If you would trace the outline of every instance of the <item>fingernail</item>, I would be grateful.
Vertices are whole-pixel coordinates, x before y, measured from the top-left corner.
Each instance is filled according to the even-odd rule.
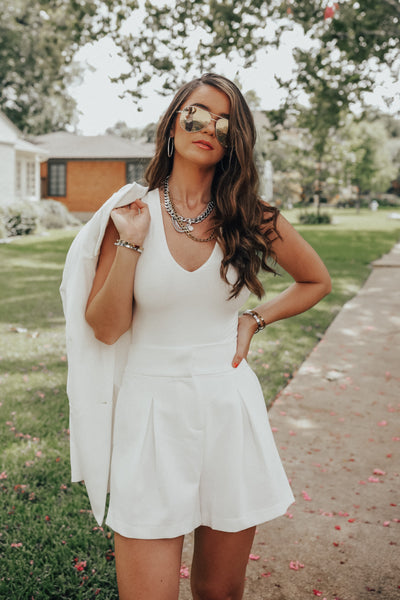
[[[234,362],[233,364],[233,368],[237,368],[239,364],[238,362]]]

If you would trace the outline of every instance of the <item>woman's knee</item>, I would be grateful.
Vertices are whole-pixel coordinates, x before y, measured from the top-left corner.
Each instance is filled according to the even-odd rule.
[[[243,596],[244,582],[226,582],[222,583],[216,582],[197,582],[192,580],[191,584],[193,597],[193,600],[241,600]]]

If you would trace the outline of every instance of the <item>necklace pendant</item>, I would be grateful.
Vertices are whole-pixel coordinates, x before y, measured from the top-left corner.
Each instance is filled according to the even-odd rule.
[[[190,223],[189,225],[188,223],[187,228],[189,231],[193,231],[194,229],[194,228]]]
[[[172,218],[172,223],[175,230],[179,233],[183,233],[185,232],[184,230],[177,221],[176,219]]]

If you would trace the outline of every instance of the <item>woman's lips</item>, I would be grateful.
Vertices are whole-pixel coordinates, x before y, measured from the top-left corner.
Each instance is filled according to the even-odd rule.
[[[196,144],[199,147],[206,150],[213,150],[213,146],[208,142],[204,140],[198,140],[192,143]]]

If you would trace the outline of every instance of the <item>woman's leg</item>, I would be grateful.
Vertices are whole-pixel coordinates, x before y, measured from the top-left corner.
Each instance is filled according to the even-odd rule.
[[[126,538],[114,532],[117,579],[120,600],[177,600],[179,593],[180,570],[183,536],[175,538],[150,540]]]
[[[193,560],[191,572],[191,584],[193,596],[193,600],[242,600],[243,594],[246,568],[256,528],[254,527],[234,533],[221,532],[205,526],[201,526],[195,530],[195,542]]]

